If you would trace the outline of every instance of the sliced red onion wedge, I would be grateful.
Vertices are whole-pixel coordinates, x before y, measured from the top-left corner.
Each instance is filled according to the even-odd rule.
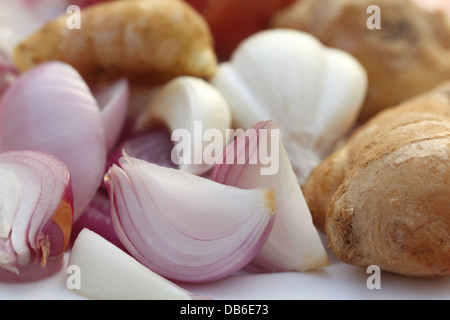
[[[102,121],[105,132],[106,146],[108,152],[112,151],[118,141],[125,124],[128,110],[129,94],[129,84],[127,78],[123,78],[109,84],[104,85],[93,90],[93,94],[97,101],[100,108]]]
[[[261,187],[274,189],[275,204],[277,209],[277,217],[271,232],[264,246],[249,266],[254,270],[267,271],[302,271],[327,266],[329,262],[328,257],[317,231],[312,222],[312,218],[283,144],[278,126],[272,121],[258,123],[253,127],[249,129],[226,148],[221,163],[217,164],[213,170],[211,179],[220,183],[246,189]]]
[[[162,126],[151,128],[148,132],[131,137],[128,138],[119,145],[108,157],[108,168],[114,164],[119,164],[118,162],[124,152],[131,157],[140,159],[163,166],[173,168],[179,168],[172,160],[171,155],[174,146],[171,140],[171,134],[167,127]]]
[[[32,281],[41,279],[55,273],[62,268],[62,257],[68,246],[73,222],[73,202],[70,177],[67,167],[59,160],[53,156],[42,152],[26,151],[13,151],[0,153],[0,281]]]
[[[194,295],[148,269],[133,258],[94,232],[88,229],[83,229],[78,236],[69,256],[68,268],[73,271],[68,277],[69,288],[82,296],[93,299],[106,299],[115,300],[119,299],[144,300],[190,300],[204,297]]]
[[[263,245],[272,226],[275,215],[275,208],[272,190],[262,188],[246,190],[228,186],[179,170],[164,167],[124,155],[119,161],[120,166],[113,165],[104,177],[109,191],[114,226],[119,237],[126,248],[137,260],[155,272],[167,278],[185,282],[205,282],[223,278],[243,267],[254,258]]]
[[[87,85],[75,69],[69,65],[61,62],[49,62],[40,65],[20,76],[5,92],[0,101],[0,151],[19,150],[37,150],[49,153],[54,155],[66,164],[70,171],[74,196],[74,220],[86,209],[101,183],[106,163],[106,148],[103,125],[98,105]]]

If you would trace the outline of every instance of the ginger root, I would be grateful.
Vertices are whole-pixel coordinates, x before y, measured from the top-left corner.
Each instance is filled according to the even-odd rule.
[[[303,189],[304,195],[312,214],[314,222],[318,228],[326,233],[331,249],[344,262],[360,266],[378,265],[381,269],[410,276],[421,276],[450,275],[450,82],[446,82],[432,90],[381,112],[359,128],[348,140],[344,146],[324,160],[309,176]]]
[[[63,15],[48,23],[17,46],[14,52],[14,57],[19,70],[24,71],[39,63],[51,60],[58,60],[72,64],[88,82],[113,79],[119,77],[128,77],[131,81],[160,84],[178,75],[187,75],[208,78],[214,74],[217,64],[211,32],[204,18],[185,2],[180,0],[141,0],[127,1],[123,0],[95,4],[81,10],[81,22],[80,29],[71,29],[66,26],[70,15]]]
[[[429,90],[450,78],[450,25],[443,12],[434,13],[422,10],[409,0],[301,0],[274,15],[271,25],[278,28],[292,28],[308,32],[320,39],[325,45],[341,49],[351,53],[366,69],[369,79],[368,93],[358,120],[365,122],[380,111]],[[370,29],[367,24],[372,19],[367,10],[372,4],[379,7],[379,29]]]

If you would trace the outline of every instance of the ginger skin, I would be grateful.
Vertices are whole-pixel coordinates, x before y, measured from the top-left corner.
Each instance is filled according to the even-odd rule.
[[[367,71],[369,79],[369,88],[366,100],[359,116],[359,122],[365,122],[381,110],[398,104],[405,100],[430,90],[444,81],[450,79],[450,24],[443,12],[434,13],[423,10],[407,0],[301,0],[277,13],[272,20],[272,27],[283,28],[292,28],[308,32],[320,39],[325,45],[345,50],[357,58]],[[380,29],[369,29],[366,21],[372,16],[366,12],[368,7],[376,4],[380,9]]]
[[[71,64],[89,82],[108,80],[121,77],[128,77],[132,82],[160,84],[178,75],[187,75],[208,78],[214,74],[217,64],[212,36],[208,26],[203,17],[183,1],[177,0],[132,0],[104,2],[87,7],[81,11],[81,29],[68,29],[66,23],[69,15],[63,15],[50,22],[16,46],[14,54],[16,64],[20,70],[24,71],[40,63],[51,60],[58,60]]]
[[[343,147],[324,160],[311,174],[305,184],[303,191],[317,227],[326,233],[331,249],[344,262],[365,267],[374,264],[385,270],[410,276],[425,277],[450,274],[450,81],[424,94],[410,99],[399,105],[383,111],[359,128],[349,139]]]

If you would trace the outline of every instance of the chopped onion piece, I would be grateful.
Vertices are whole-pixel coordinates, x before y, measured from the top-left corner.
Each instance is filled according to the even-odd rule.
[[[88,86],[74,68],[67,64],[60,62],[49,62],[40,65],[21,75],[5,92],[0,101],[0,151],[19,150],[37,150],[49,153],[54,155],[66,164],[70,171],[74,196],[74,220],[86,209],[101,183],[106,163],[106,147],[103,126],[99,108]]]
[[[127,117],[129,97],[129,84],[127,78],[122,78],[110,84],[97,88],[93,92],[100,108],[102,121],[105,132],[106,146],[108,152],[110,152],[116,145],[119,139],[125,124]]]
[[[261,249],[271,229],[275,215],[275,208],[272,190],[262,188],[246,190],[228,186],[179,170],[160,166],[124,155],[119,161],[120,166],[113,165],[104,178],[109,191],[114,226],[119,237],[126,248],[137,260],[155,272],[167,278],[187,282],[202,282],[220,279],[244,267]]]
[[[198,297],[185,290],[148,269],[133,258],[94,232],[88,229],[83,229],[79,234],[70,253],[68,264],[68,270],[74,270],[68,277],[68,287],[78,294],[91,299],[129,300],[190,300]]]
[[[271,232],[264,246],[249,266],[255,270],[272,271],[302,271],[327,266],[329,262],[327,254],[324,248],[319,235],[312,221],[311,215],[286,152],[284,148],[278,126],[270,121],[260,122],[248,130],[227,147],[223,155],[223,160],[213,168],[212,180],[228,185],[247,189],[261,187],[274,189],[275,203],[277,210],[277,217]],[[270,154],[278,169],[274,174],[261,174],[261,169],[267,167],[261,160],[261,154]],[[258,160],[251,164],[251,158]],[[260,157],[254,158],[255,153]]]
[[[171,153],[173,149],[173,143],[171,140],[170,133],[168,129],[164,127],[154,127],[145,133],[128,138],[119,145],[108,157],[108,168],[114,164],[119,164],[118,161],[122,156],[124,151],[129,156],[167,167],[174,168],[179,168],[171,159]]]
[[[62,268],[62,256],[68,247],[73,221],[73,202],[69,170],[60,160],[49,154],[32,151],[12,151],[0,153],[0,281],[8,281],[21,282],[38,280],[53,274]]]

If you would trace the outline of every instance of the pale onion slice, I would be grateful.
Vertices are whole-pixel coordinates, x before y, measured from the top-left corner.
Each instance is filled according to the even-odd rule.
[[[102,181],[106,163],[106,148],[103,125],[98,105],[87,85],[74,68],[67,64],[60,62],[49,62],[40,65],[33,69],[21,75],[5,92],[0,101],[0,151],[19,150],[37,150],[46,152],[54,155],[67,165],[71,175],[74,198],[74,220],[84,211],[95,194]]]
[[[49,154],[32,151],[12,151],[0,153],[0,280],[21,282],[38,280],[53,274],[62,268],[62,256],[68,247],[73,221],[73,202],[69,170],[60,160]]]
[[[116,145],[120,137],[127,118],[129,98],[129,83],[126,78],[122,78],[110,84],[104,85],[93,90],[94,97],[95,97],[100,108],[102,121],[105,132],[106,146],[107,152],[112,151]]]
[[[115,149],[108,157],[108,168],[114,164],[119,164],[118,161],[122,156],[124,152],[131,157],[140,159],[163,166],[173,168],[179,168],[172,160],[171,155],[173,148],[170,131],[164,127],[154,127],[147,132],[142,134],[127,138],[120,144]]]
[[[68,270],[74,271],[68,275],[69,288],[78,294],[91,299],[114,300],[191,300],[197,297],[142,265],[132,257],[96,233],[86,228],[81,231],[76,239],[68,260]]]
[[[105,177],[109,192],[114,226],[119,237],[126,248],[137,260],[155,272],[167,278],[185,282],[205,282],[223,278],[245,266],[256,255],[263,245],[272,226],[275,215],[275,209],[272,190],[262,188],[246,190],[228,186],[176,169],[166,168],[124,155],[119,161],[121,167],[112,166]]]
[[[258,123],[230,144],[224,152],[222,161],[214,167],[212,174],[212,180],[232,186],[249,189],[259,187],[272,188],[274,192],[275,202],[277,210],[277,217],[271,232],[264,246],[249,266],[254,270],[273,271],[304,271],[329,265],[328,257],[317,230],[313,224],[311,215],[285,149],[284,148],[278,126],[272,121]],[[272,157],[271,162],[265,161],[261,154],[267,154]],[[260,170],[269,167],[273,167],[265,173]],[[256,164],[251,164],[250,159],[256,159]],[[246,159],[244,163],[238,159]]]
[[[173,162],[177,164],[180,170],[186,171],[200,176],[214,167],[214,156],[204,157],[204,150],[211,142],[207,136],[207,132],[215,131],[214,137],[222,140],[213,142],[221,147],[220,151],[225,148],[229,141],[228,131],[231,127],[231,112],[227,103],[217,89],[202,79],[188,76],[179,76],[162,87],[136,121],[136,132],[141,132],[147,130],[156,124],[162,124],[168,127],[172,134],[172,139],[175,143],[175,148],[180,147],[185,151],[173,152],[172,157]],[[192,141],[186,142],[186,135]]]

